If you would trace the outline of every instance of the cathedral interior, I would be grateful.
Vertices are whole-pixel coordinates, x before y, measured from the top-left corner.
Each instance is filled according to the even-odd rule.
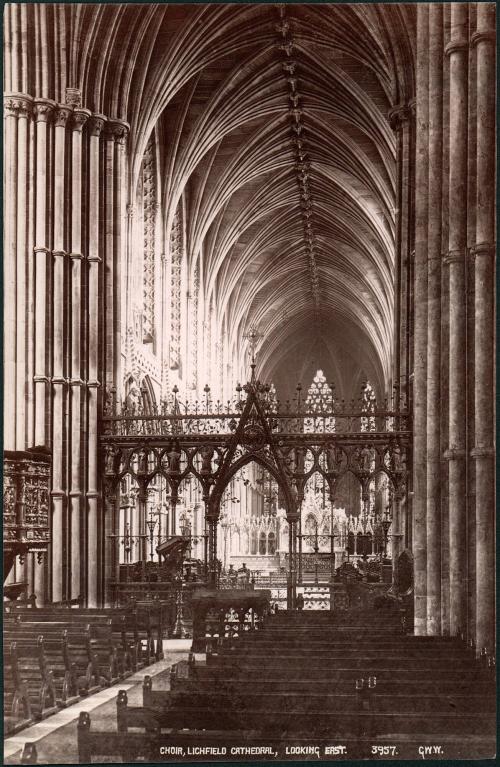
[[[492,757],[495,751],[495,144],[496,26],[494,3],[68,4],[6,4],[4,14],[4,631],[6,763],[90,763],[94,755],[169,761],[193,744],[215,759],[219,745],[272,744],[270,724],[299,749],[321,747],[333,737],[364,758],[369,743],[397,743],[402,758],[415,758],[423,743],[444,743],[445,758]],[[30,734],[40,719],[57,722],[51,735]],[[173,751],[157,750],[165,728]],[[311,694],[324,696],[316,707],[302,703]],[[254,677],[267,674],[274,683],[261,687]]]

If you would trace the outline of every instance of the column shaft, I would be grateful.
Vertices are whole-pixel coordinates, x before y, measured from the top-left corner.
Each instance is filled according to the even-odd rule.
[[[98,604],[98,589],[99,577],[102,573],[98,553],[98,469],[97,465],[98,449],[98,390],[100,384],[98,362],[99,338],[99,271],[101,260],[99,256],[99,214],[100,210],[99,161],[100,134],[104,123],[102,116],[96,115],[91,118],[89,129],[89,201],[88,268],[88,365],[87,398],[88,409],[87,450],[87,605],[95,608]]]
[[[474,266],[475,300],[474,314],[475,326],[475,446],[472,452],[475,463],[476,485],[476,647],[480,651],[484,646],[489,653],[494,653],[495,641],[495,517],[494,422],[494,299],[495,167],[495,8],[492,4],[477,4],[477,31],[473,38],[477,53],[477,197],[475,261]]]
[[[441,634],[441,511],[440,488],[440,416],[441,399],[440,395],[441,277],[441,210],[442,188],[442,121],[443,51],[443,8],[439,3],[429,6],[429,179],[428,198],[428,281],[427,350],[427,464],[426,490],[427,498],[426,523],[427,547],[427,634]]]
[[[4,205],[4,243],[5,247],[3,268],[5,304],[4,311],[4,449],[15,450],[16,442],[16,425],[15,421],[16,403],[16,258],[16,220],[17,208],[16,203],[17,181],[17,116],[22,103],[18,98],[7,98],[4,103],[5,112],[4,133],[5,192]],[[9,16],[9,8],[5,9],[7,23]]]
[[[427,629],[426,594],[427,585],[426,568],[426,430],[427,424],[426,409],[427,373],[427,258],[428,214],[428,170],[429,56],[428,45],[429,23],[429,5],[419,4],[417,8],[417,91],[416,116],[416,189],[415,248],[414,315],[414,431],[413,460],[413,537],[415,600],[415,635],[425,634]]]
[[[16,450],[22,450],[26,449],[26,374],[27,370],[26,347],[26,316],[27,302],[26,283],[27,261],[27,230],[28,212],[27,197],[28,183],[27,170],[29,157],[28,148],[28,118],[31,104],[25,103],[18,113],[17,130],[17,230],[16,244],[17,246],[16,263],[16,331],[15,351],[16,357],[16,393],[15,397],[16,441]],[[10,344],[14,344],[14,336],[9,339]]]
[[[65,223],[64,218],[66,189],[65,182],[65,167],[66,125],[71,109],[60,106],[55,112],[54,143],[54,203],[53,226],[53,350],[52,384],[52,490],[56,494],[53,499],[52,562],[52,573],[53,595],[57,592],[62,599],[62,552],[63,546],[62,499],[66,492],[65,468],[66,464],[65,436],[66,412],[65,404],[66,388],[65,353],[67,345],[64,322],[65,308],[65,265],[67,256],[64,239]]]
[[[69,441],[71,447],[69,455],[70,473],[70,516],[71,598],[77,598],[82,594],[81,571],[81,505],[82,489],[81,485],[82,471],[81,439],[82,423],[81,405],[82,383],[81,333],[82,290],[82,129],[90,114],[87,110],[79,109],[74,111],[72,117],[71,208],[71,358],[70,384],[71,399]]]
[[[48,128],[47,121],[53,106],[52,102],[37,98],[35,103],[36,125],[36,190],[35,204],[36,208],[35,223],[35,374],[35,446],[46,445],[48,440],[47,427],[48,346],[47,339],[47,280],[48,258],[47,216],[47,200],[49,199],[47,181],[47,154]]]
[[[468,65],[467,22],[468,10],[466,4],[458,3],[451,6],[451,39],[446,51],[450,58],[450,116],[449,227],[448,237],[450,334],[449,345],[449,439],[448,456],[449,460],[450,576],[450,631],[453,636],[466,628],[466,563],[467,559],[466,538],[466,485],[465,462],[466,435],[466,355],[465,278],[465,252],[467,241],[467,87]]]

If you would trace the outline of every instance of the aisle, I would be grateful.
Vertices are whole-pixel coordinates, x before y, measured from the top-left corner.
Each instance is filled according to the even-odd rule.
[[[164,659],[145,668],[121,682],[84,699],[72,706],[16,734],[5,739],[4,744],[4,764],[20,764],[22,751],[26,742],[36,742],[39,764],[78,764],[77,733],[77,721],[81,711],[89,712],[93,727],[102,731],[107,729],[116,731],[116,697],[120,689],[126,689],[130,705],[142,706],[142,685],[144,676],[149,675],[155,678],[154,689],[169,690],[169,668],[180,660],[187,659],[192,639],[184,640],[163,640]]]

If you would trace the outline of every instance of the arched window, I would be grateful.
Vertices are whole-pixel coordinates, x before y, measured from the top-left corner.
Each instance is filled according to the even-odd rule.
[[[362,411],[368,413],[373,413],[376,409],[376,398],[374,389],[370,382],[366,381],[362,386],[361,398],[362,406]],[[361,417],[361,431],[375,431],[376,426],[374,417]]]
[[[259,553],[260,555],[264,555],[266,554],[267,546],[267,538],[266,534],[263,530],[259,536]]]
[[[318,369],[311,385],[308,390],[305,406],[306,411],[318,414],[318,417],[313,417],[305,419],[304,424],[304,431],[309,433],[314,432],[329,432],[335,430],[335,418],[331,417],[327,418],[319,416],[332,411],[334,403],[334,389],[332,384],[328,384],[325,376],[322,370]]]
[[[143,412],[146,414],[154,414],[156,409],[156,399],[153,387],[149,376],[144,376],[141,387],[141,391],[143,407]]]
[[[268,554],[273,555],[275,554],[276,550],[276,538],[275,534],[272,530],[268,535]]]

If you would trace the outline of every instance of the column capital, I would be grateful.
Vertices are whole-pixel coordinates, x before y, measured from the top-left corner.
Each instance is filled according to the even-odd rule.
[[[88,131],[91,136],[99,137],[107,119],[103,114],[95,113],[90,115],[88,126]]]
[[[55,102],[49,99],[37,98],[34,102],[34,110],[35,118],[36,122],[46,123],[51,116],[57,106]]]
[[[481,256],[487,256],[491,258],[494,258],[496,250],[496,247],[494,243],[484,242],[477,243],[472,247],[470,249],[470,253],[472,257]]]
[[[401,128],[406,123],[410,121],[412,117],[412,107],[408,104],[399,104],[401,105],[396,105],[389,110],[388,117],[390,127],[395,131]]]
[[[465,258],[466,250],[464,249],[458,249],[456,250],[451,250],[443,254],[443,263],[448,265],[454,263],[459,263],[464,262]]]
[[[445,47],[444,52],[446,56],[450,56],[454,53],[463,52],[467,51],[469,46],[467,39],[457,39],[455,40],[451,40]]]
[[[470,43],[473,48],[480,43],[486,42],[489,43],[496,44],[496,35],[494,30],[477,30],[471,37]]]
[[[128,123],[124,121],[116,119],[114,119],[107,122],[105,130],[105,138],[109,140],[114,140],[117,144],[121,146],[125,145],[129,133],[130,127]]]
[[[76,132],[81,133],[83,128],[85,124],[88,120],[91,115],[90,110],[82,108],[75,108],[73,111],[71,125],[73,131]]]
[[[33,106],[33,98],[24,94],[7,94],[4,99],[4,108],[6,116],[22,117],[26,117],[31,113]]]
[[[70,107],[66,106],[57,105],[55,109],[54,116],[54,121],[55,127],[66,127],[67,122],[73,110]]]

